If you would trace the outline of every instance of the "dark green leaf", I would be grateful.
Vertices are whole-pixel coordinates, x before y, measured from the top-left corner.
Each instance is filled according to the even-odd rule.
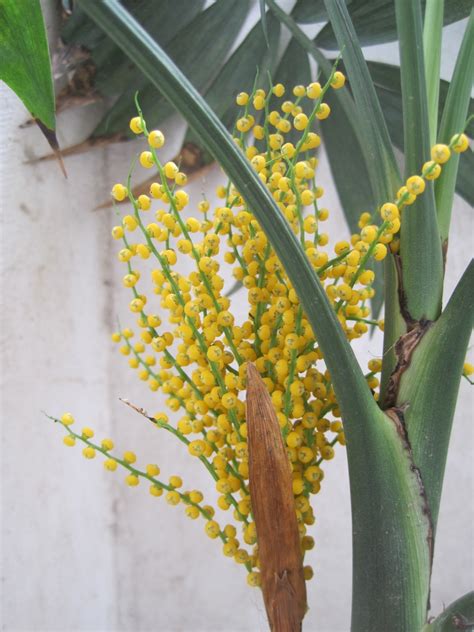
[[[398,38],[396,24],[395,8],[393,0],[356,0],[349,5],[349,13],[362,46],[366,46],[393,41]],[[472,5],[472,0],[446,0],[445,4],[444,25],[463,19],[469,15]],[[338,49],[338,44],[332,28],[329,23],[320,32],[316,38],[317,45],[328,50]]]
[[[443,260],[436,213],[433,183],[427,183],[425,191],[415,202],[403,211],[403,220],[401,224],[400,251],[402,267],[402,280],[407,318],[418,321],[422,319],[436,320],[441,310],[444,271]],[[395,0],[399,41],[404,133],[405,177],[419,173],[421,165],[430,158],[430,138],[423,47],[421,4],[419,0]]]
[[[401,97],[401,86],[400,67],[379,62],[368,61],[367,64],[376,88],[381,88],[396,94],[400,100],[398,103],[395,99],[392,102],[393,107],[399,111],[399,116],[398,125],[400,133],[398,136],[392,134],[393,128],[389,127],[390,134],[395,145],[403,150],[402,116]],[[440,80],[440,97],[438,124],[441,122],[441,117],[445,104],[450,84],[447,80]],[[474,115],[474,99],[469,98],[468,116]],[[473,119],[465,131],[472,137],[474,134],[474,120]],[[394,138],[401,139],[396,141]]]
[[[354,233],[359,231],[358,223],[361,213],[365,211],[373,212],[377,205],[377,201],[371,185],[370,170],[366,161],[360,158],[363,154],[363,145],[356,128],[354,117],[349,117],[335,94],[329,91],[324,99],[331,106],[331,116],[320,126],[329,163],[340,201],[350,229]]]
[[[39,119],[50,131],[55,129],[55,104],[49,52],[44,21],[39,0],[1,0],[0,5],[0,78],[17,94],[33,117]]]
[[[248,0],[218,0],[176,35],[167,47],[167,52],[176,64],[192,78],[193,84],[199,91],[205,89],[216,75],[218,70],[215,60],[224,58],[237,35],[246,16],[249,4]],[[144,78],[140,77],[123,93],[117,102],[107,114],[94,131],[94,136],[102,136],[128,130],[128,122],[136,113],[133,99],[135,92],[139,91],[141,106],[150,125],[154,127],[174,112],[173,107],[163,98],[158,90]]]
[[[90,50],[94,49],[99,43],[107,39],[106,33],[90,20],[82,9],[76,5],[72,13],[65,22],[61,30],[61,37],[66,44],[73,44],[84,47]]]
[[[471,149],[461,154],[459,162],[458,173],[456,184],[456,192],[460,195],[472,206],[474,206],[474,188],[472,175],[474,172],[474,153]]]
[[[373,212],[377,205],[370,181],[370,176],[365,161],[353,158],[362,155],[362,150],[359,139],[353,128],[353,124],[346,117],[337,100],[332,96],[325,101],[331,106],[332,114],[321,126],[321,131],[324,139],[326,152],[334,181],[343,212],[352,233],[359,232],[358,220],[362,212],[366,211]],[[369,267],[375,271],[375,277],[373,285],[375,294],[371,301],[372,318],[378,319],[384,300],[384,276],[382,264],[375,262]]]
[[[331,91],[326,94],[325,100],[331,108],[331,116],[322,123],[320,127],[332,175],[346,220],[352,233],[359,232],[358,223],[361,213],[365,211],[373,212],[377,205],[377,201],[371,183],[370,169],[363,158],[364,154],[363,145],[357,130],[357,121],[354,115],[350,116],[341,104],[340,91],[336,92]],[[374,284],[375,295],[371,301],[372,311],[372,316],[377,319],[384,301],[383,288],[383,264],[376,263],[373,268],[376,274]],[[347,96],[351,101],[351,109],[355,111],[355,106],[349,94]],[[327,80],[326,74],[322,72],[323,79]]]

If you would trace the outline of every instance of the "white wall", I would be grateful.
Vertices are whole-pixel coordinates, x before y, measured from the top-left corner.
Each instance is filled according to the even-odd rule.
[[[28,159],[48,151],[37,129],[18,129],[27,116],[18,99],[2,84],[0,132],[2,334],[2,624],[5,631],[116,631],[266,630],[265,618],[259,593],[247,587],[244,572],[220,553],[220,546],[203,535],[203,524],[185,518],[182,511],[150,497],[144,488],[130,489],[122,484],[123,475],[105,473],[99,459],[86,463],[77,447],[71,451],[62,445],[63,432],[44,417],[42,411],[57,415],[71,409],[81,423],[93,425],[100,436],[112,436],[120,449],[136,449],[142,462],[157,461],[166,475],[180,473],[191,484],[212,494],[212,485],[180,447],[118,401],[120,395],[154,411],[160,409],[160,401],[138,382],[109,339],[118,315],[126,322],[128,297],[122,286],[110,229],[115,219],[111,210],[93,211],[94,206],[106,198],[112,183],[125,177],[136,144],[117,145],[66,160],[69,180],[64,180],[55,163],[25,164]],[[472,391],[462,382],[445,482],[433,577],[432,605],[435,612],[470,588],[473,580],[472,531]],[[328,467],[322,493],[316,497],[316,548],[311,560],[317,573],[309,588],[309,610],[304,629],[331,632],[348,630],[350,607],[350,513],[345,455],[342,448]],[[469,258],[472,247],[472,210],[458,198],[454,210],[447,283],[451,291]],[[63,147],[82,139],[100,114],[100,106],[61,114],[58,124],[60,141]],[[320,177],[327,190],[326,204],[333,210],[330,233],[336,238],[346,231],[322,155]],[[447,30],[445,74],[451,69],[463,26],[457,25]],[[167,127],[167,157],[171,157],[180,144],[181,125],[175,122]],[[190,187],[196,198],[204,187],[209,191],[219,180],[218,168]],[[376,337],[359,350],[363,361],[380,354],[380,339]],[[393,45],[370,49],[371,59],[395,59]]]

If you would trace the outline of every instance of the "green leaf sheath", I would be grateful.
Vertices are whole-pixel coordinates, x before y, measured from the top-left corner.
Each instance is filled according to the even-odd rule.
[[[440,77],[440,67],[442,34],[444,7],[444,0],[427,0],[426,4],[424,17],[423,36],[425,71],[426,80],[430,138],[430,146],[435,143],[437,135],[438,109]]]
[[[39,0],[1,0],[0,5],[0,78],[17,94],[34,118],[39,119],[50,131],[55,129],[55,102],[49,51],[44,21]]]
[[[361,45],[366,46],[394,41],[398,38],[396,23],[395,9],[393,0],[357,0],[352,2],[347,2],[349,14],[355,29]],[[468,16],[472,6],[472,0],[445,0],[444,25],[460,20]],[[321,30],[316,39],[317,45],[328,50],[333,50],[339,47],[332,28],[329,23]],[[422,6],[426,5],[423,0]],[[439,0],[434,0],[435,4]]]
[[[441,614],[433,621],[423,628],[423,632],[459,632],[463,630],[467,632],[474,630],[474,592],[471,591],[458,599],[445,608]]]
[[[463,365],[473,324],[474,304],[474,262],[471,261],[455,290],[439,320],[430,326],[413,353],[408,367],[402,376],[396,405],[404,410],[405,422],[415,461],[420,470],[431,511],[434,527],[436,526],[444,472],[452,424]]]
[[[474,75],[474,8],[466,27],[444,107],[439,133],[439,142],[449,143],[452,135],[462,130],[467,116]],[[435,191],[440,235],[443,242],[448,239],[454,192],[460,159],[459,154],[455,154],[443,168],[441,175],[435,183]],[[474,188],[473,181],[473,171],[470,171],[471,193]],[[470,163],[472,166],[472,153],[470,149],[466,153],[470,154]]]
[[[215,157],[239,190],[258,220],[273,246],[298,294],[325,356],[341,406],[341,411],[348,421],[363,419],[366,412],[377,408],[356,359],[322,287],[290,226],[279,210],[270,194],[214,113],[178,68],[163,51],[115,0],[109,0],[99,3],[89,0],[80,0],[80,4],[93,20],[106,29],[109,34],[134,60],[144,73],[185,118],[201,140],[205,148]]]
[[[411,205],[402,209],[401,224],[400,249],[402,282],[406,316],[407,320],[418,321],[423,319],[434,320],[438,317],[441,309],[443,282],[443,259],[436,215],[433,183],[427,183],[425,192]],[[419,174],[422,166],[430,157],[429,129],[423,54],[421,5],[419,0],[408,2],[404,0],[395,0],[399,38],[400,62],[403,109],[405,163],[405,177]]]
[[[396,343],[400,336],[406,333],[406,325],[400,309],[399,296],[399,276],[394,257],[390,256],[385,258],[384,263],[385,297],[385,316],[383,345],[382,368],[380,383],[380,391],[379,402],[382,408],[385,409],[385,401],[391,375],[395,368],[397,363],[397,356],[395,350]]]
[[[400,422],[379,411],[375,425],[360,423],[352,448],[348,451],[353,527],[353,565],[352,632],[419,632],[426,619],[431,563],[431,526],[420,479],[404,436],[404,431]],[[365,455],[365,463],[361,463],[360,455]]]

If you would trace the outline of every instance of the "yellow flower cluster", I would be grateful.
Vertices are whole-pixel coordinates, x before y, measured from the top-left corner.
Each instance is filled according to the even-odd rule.
[[[128,451],[120,458],[112,454],[113,444],[109,438],[94,444],[91,428],[75,434],[71,429],[72,417],[68,412],[58,421],[68,430],[64,441],[69,447],[82,440],[86,459],[103,453],[105,469],[114,471],[118,464],[127,470],[126,484],[133,486],[146,479],[153,497],[165,493],[169,505],[183,504],[189,518],[204,517],[207,536],[222,539],[224,554],[247,567],[249,585],[260,585],[257,536],[251,510],[245,406],[247,361],[255,364],[269,391],[286,444],[293,472],[293,491],[303,553],[315,546],[306,529],[315,522],[310,498],[319,492],[324,475],[322,464],[334,457],[334,445],[345,443],[340,413],[329,373],[317,341],[295,291],[265,235],[240,192],[229,182],[216,191],[222,204],[213,209],[205,198],[199,204],[196,218],[183,211],[190,202],[185,190],[186,176],[174,162],[161,163],[156,151],[166,142],[160,130],[148,131],[141,113],[130,121],[131,130],[146,137],[149,147],[138,156],[141,167],[158,169],[159,179],[151,185],[149,195],[132,196],[130,184],[115,184],[111,192],[116,201],[130,200],[132,210],[111,233],[122,244],[117,257],[126,266],[122,284],[131,291],[130,311],[137,315],[138,333],[126,328],[112,335],[131,366],[151,390],[166,394],[168,407],[174,414],[172,422],[164,412],[152,417],[155,424],[181,440],[191,455],[201,461],[215,481],[218,509],[231,512],[230,523],[222,526],[215,518],[215,508],[203,504],[203,495],[199,490],[181,491],[181,477],[172,475],[168,484],[159,479],[159,469],[154,463],[141,470],[134,465],[136,456]],[[455,137],[450,146],[435,145],[431,161],[423,166],[422,175],[410,177],[395,199],[360,217],[360,232],[334,244],[332,255],[328,251],[328,236],[320,229],[329,212],[318,204],[324,192],[316,178],[318,161],[312,152],[321,142],[313,127],[315,119],[325,120],[331,111],[322,99],[329,88],[339,89],[345,84],[342,73],[334,71],[326,85],[296,86],[287,98],[285,87],[277,83],[268,94],[262,89],[236,96],[242,110],[233,132],[236,140],[299,239],[336,312],[348,340],[363,336],[371,324],[383,327],[383,322],[370,319],[369,299],[374,295],[371,259],[383,260],[389,247],[397,252],[402,208],[412,203],[425,187],[425,180],[437,177],[451,150],[464,150],[465,135]],[[225,283],[231,275],[243,286],[236,298],[241,304],[244,291],[248,305],[245,318],[237,321]],[[381,360],[370,360],[367,381],[376,398]],[[143,260],[149,260],[149,275],[155,296],[146,296],[139,267]],[[296,143],[284,137],[295,130],[300,134]],[[310,103],[311,115],[305,115],[301,103]],[[304,567],[306,580],[312,577],[311,566]]]

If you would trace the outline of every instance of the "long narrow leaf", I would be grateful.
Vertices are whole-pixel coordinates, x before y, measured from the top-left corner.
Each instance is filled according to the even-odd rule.
[[[402,267],[402,282],[408,320],[437,319],[441,309],[443,282],[443,260],[436,215],[433,184],[428,182],[425,192],[414,204],[404,209],[402,217],[400,248]],[[395,0],[399,38],[401,80],[402,86],[404,133],[405,169],[405,177],[419,173],[421,166],[430,157],[429,127],[422,40],[422,18],[420,1]]]
[[[466,119],[474,77],[474,8],[467,24],[443,112],[439,135],[440,142],[449,142],[451,136],[462,129]],[[455,155],[443,169],[442,173],[435,186],[439,228],[442,241],[448,238],[452,206],[459,161],[459,155]],[[471,183],[473,176],[471,171]]]
[[[33,117],[40,120],[47,129],[54,130],[55,126],[55,102],[50,59],[45,27],[39,0],[1,0],[0,5],[0,78],[17,94]]]
[[[393,631],[403,630],[412,632],[420,630],[425,622],[428,600],[432,552],[432,528],[424,496],[424,489],[416,469],[411,452],[405,438],[402,422],[393,410],[387,415],[379,411],[377,422],[367,434],[360,426],[350,451],[348,438],[348,451],[352,512],[353,552],[352,632]],[[365,466],[361,467],[359,462],[361,454],[366,456]]]
[[[437,322],[428,329],[412,355],[408,367],[402,376],[396,405],[403,409],[407,403],[405,413],[405,421],[415,461],[420,470],[431,511],[434,526],[436,526],[446,459],[457,395],[462,373],[462,368],[473,324],[474,302],[474,262],[471,262],[457,286],[442,315]]]
[[[149,2],[149,0],[142,0],[138,3],[134,0],[128,0],[126,5],[139,23],[143,25],[147,32],[163,46],[167,46],[176,35],[194,21],[201,12],[204,2],[203,0],[195,0],[191,3],[187,0],[162,0],[158,3]],[[122,93],[141,73],[121,49],[108,36],[105,41],[94,47],[92,51],[92,57],[97,69],[94,85],[99,92],[104,95],[114,95]],[[94,24],[88,20],[89,26]]]
[[[268,48],[270,46],[269,42],[267,24],[266,17],[267,19],[266,13],[265,0],[259,0],[260,20],[263,33],[263,34]]]
[[[179,69],[164,52],[131,17],[116,0],[108,0],[98,4],[92,0],[80,0],[81,7],[98,23],[106,28],[111,37],[132,56],[142,71],[178,109],[201,139],[203,144],[218,161],[240,191],[268,236],[289,277],[301,299],[309,320],[318,338],[332,376],[343,414],[354,423],[367,411],[377,409],[359,366],[320,283],[291,228],[278,209],[272,197],[235,144],[215,114]]]

